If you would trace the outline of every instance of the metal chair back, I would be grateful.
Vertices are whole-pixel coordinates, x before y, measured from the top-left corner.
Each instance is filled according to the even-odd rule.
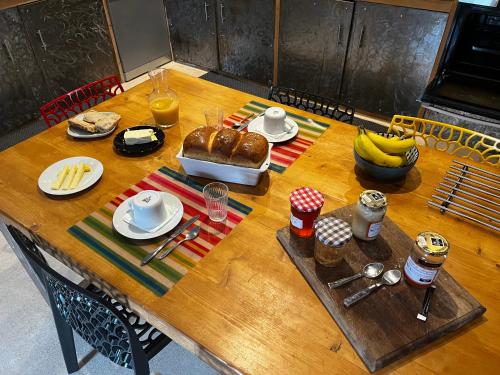
[[[103,79],[87,84],[61,96],[56,98],[40,107],[40,111],[45,122],[48,127],[53,126],[94,106],[124,91],[118,76],[110,76]]]
[[[468,129],[445,123],[408,116],[394,115],[390,124],[389,131],[400,136],[402,135],[415,138],[417,142],[434,149],[447,152],[450,154],[473,160],[479,162],[483,162],[498,166],[500,163],[500,140],[490,136]]]
[[[355,110],[354,108],[338,102],[332,99],[290,88],[274,86],[271,86],[268,95],[268,99],[289,106],[330,118],[336,120],[351,124],[353,123]]]

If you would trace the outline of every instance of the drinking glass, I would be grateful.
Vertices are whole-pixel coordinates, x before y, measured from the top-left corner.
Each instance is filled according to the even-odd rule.
[[[175,125],[179,119],[179,100],[177,95],[168,85],[168,70],[163,68],[159,68],[148,72],[151,81],[153,86],[153,91],[149,96],[149,106],[157,125],[163,128],[168,128]]]
[[[228,189],[228,188],[224,183],[217,182],[207,184],[204,188],[203,192],[208,212],[209,217],[212,221],[216,222],[220,222],[225,220],[227,216]]]
[[[216,128],[217,130],[221,130],[223,128],[223,124],[224,116],[223,108],[219,106],[215,106],[215,107],[208,108],[204,110],[205,117],[206,121],[206,125],[209,126]]]

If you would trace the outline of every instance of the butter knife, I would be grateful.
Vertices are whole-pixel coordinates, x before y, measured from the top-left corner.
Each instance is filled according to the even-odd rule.
[[[201,216],[197,215],[192,218],[180,226],[166,239],[153,251],[144,257],[141,262],[141,266],[148,264],[151,260],[155,258],[158,253],[167,245],[172,241],[186,229],[192,224],[197,221]]]

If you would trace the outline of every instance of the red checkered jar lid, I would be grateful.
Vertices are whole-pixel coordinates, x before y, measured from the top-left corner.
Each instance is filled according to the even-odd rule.
[[[324,198],[322,194],[318,190],[308,187],[301,187],[291,192],[290,196],[290,200],[292,207],[301,212],[312,212],[318,210],[323,206],[324,202]]]

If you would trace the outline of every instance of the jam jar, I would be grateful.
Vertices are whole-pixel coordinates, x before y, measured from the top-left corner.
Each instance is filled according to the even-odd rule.
[[[333,267],[339,265],[342,261],[346,253],[352,245],[350,242],[352,238],[352,233],[350,225],[343,220],[333,217],[326,217],[319,220],[315,223],[315,241],[314,256],[317,262],[328,267]]]
[[[301,187],[291,192],[290,197],[291,208],[290,221],[290,228],[293,233],[300,237],[312,237],[314,233],[314,221],[318,216],[324,203],[324,197],[318,190],[308,187]]]
[[[361,240],[370,241],[375,239],[380,232],[383,219],[386,213],[387,207],[387,197],[382,193],[375,190],[366,190],[361,193],[353,214],[352,231],[355,237]]]
[[[437,277],[440,269],[446,260],[449,249],[448,241],[444,237],[437,233],[433,232],[422,232],[417,235],[416,240],[411,250],[404,268],[404,272],[405,278],[409,284],[421,288],[426,288],[430,287]]]

